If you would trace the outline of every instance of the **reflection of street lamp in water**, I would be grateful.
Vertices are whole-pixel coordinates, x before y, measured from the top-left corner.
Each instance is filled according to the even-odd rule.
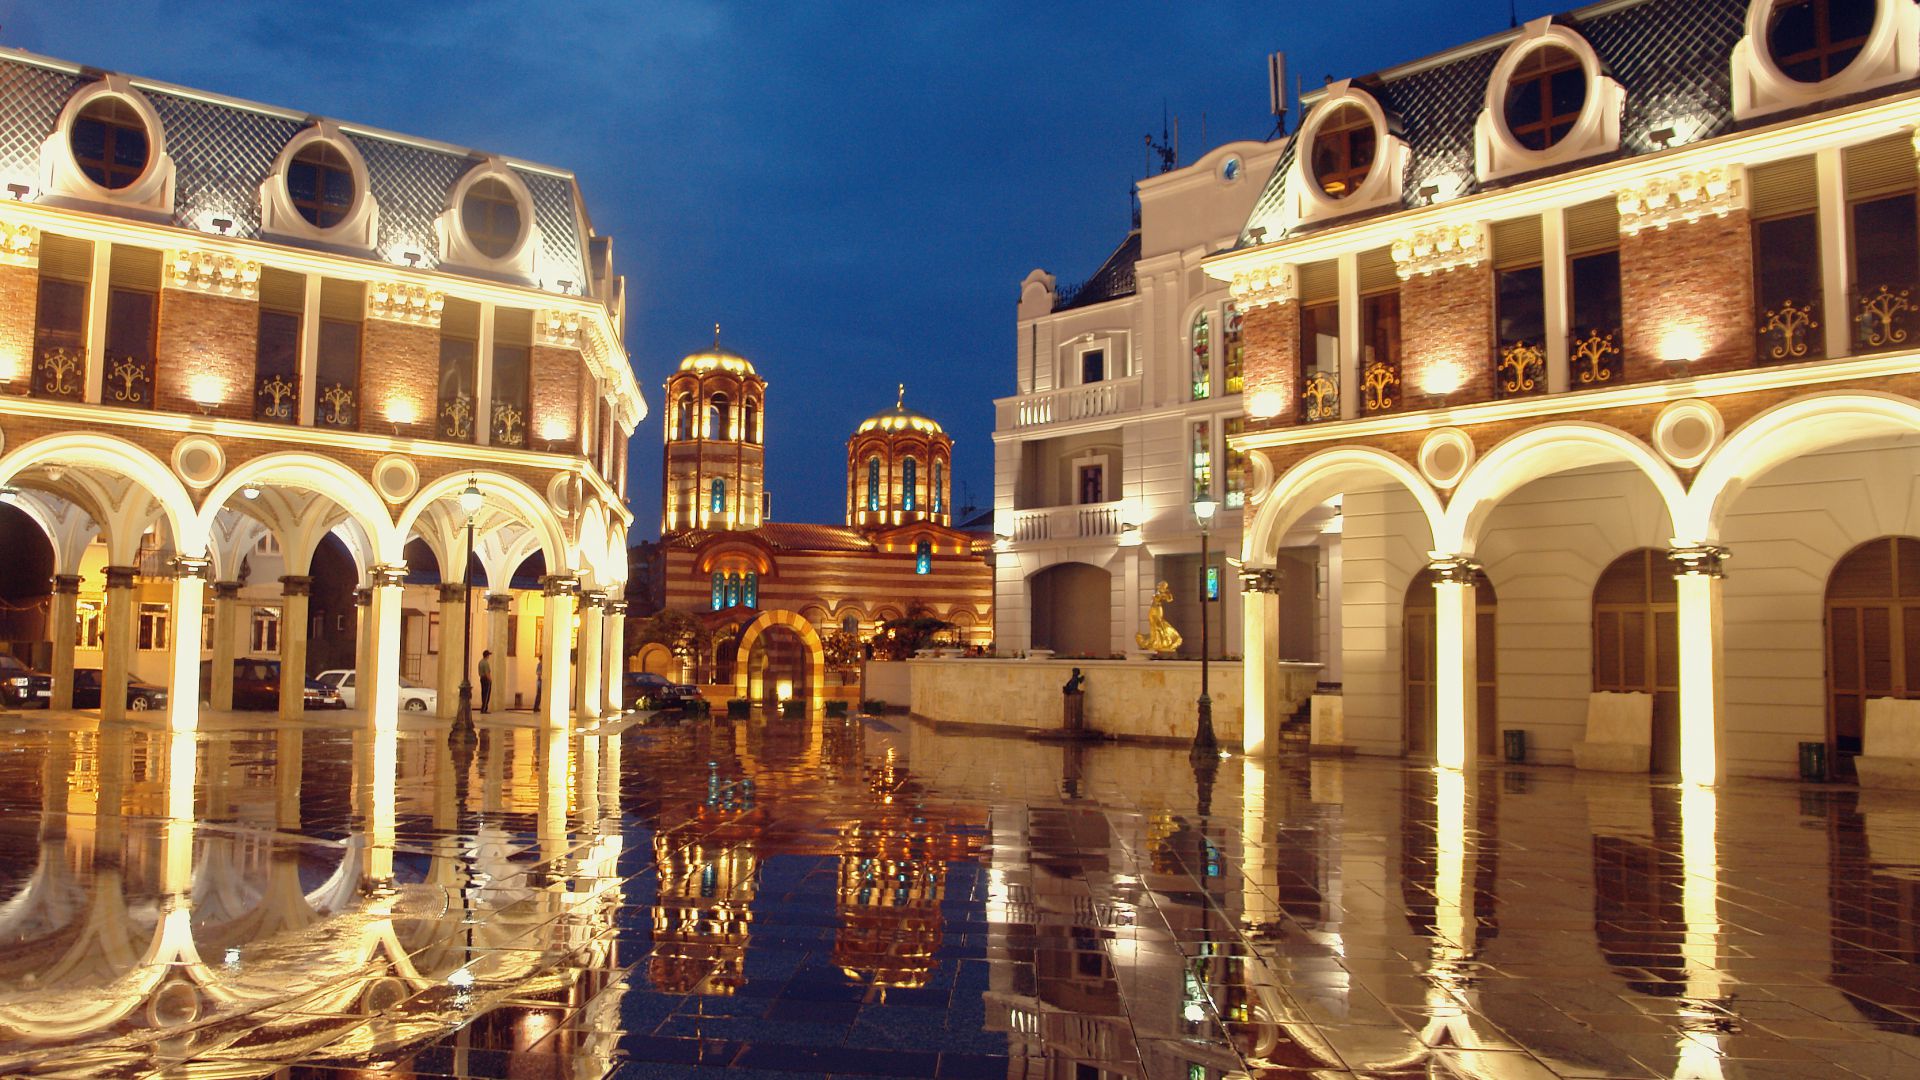
[[[470,478],[468,485],[457,496],[458,505],[466,520],[467,546],[462,578],[465,589],[461,605],[462,617],[463,657],[462,675],[458,690],[458,705],[449,739],[474,739],[474,723],[472,718],[471,649],[471,619],[470,606],[473,582],[471,573],[474,551],[474,536],[475,520],[484,500],[476,479]]]
[[[1212,520],[1217,510],[1217,503],[1206,493],[1193,503],[1193,512],[1201,533],[1201,556],[1198,593],[1201,619],[1201,690],[1197,705],[1197,725],[1189,756],[1196,759],[1203,755],[1211,757],[1218,754],[1218,744],[1213,730],[1209,689],[1209,656],[1210,652],[1208,602],[1209,567],[1208,534]]]

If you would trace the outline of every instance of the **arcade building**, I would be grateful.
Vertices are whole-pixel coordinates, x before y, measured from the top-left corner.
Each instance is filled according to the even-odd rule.
[[[732,696],[765,703],[793,697],[819,702],[840,684],[828,684],[824,640],[837,630],[868,640],[888,621],[924,614],[952,624],[957,642],[984,646],[992,636],[991,536],[956,529],[951,498],[952,440],[936,420],[904,406],[904,386],[894,406],[863,420],[847,443],[847,493],[845,525],[770,521],[770,498],[764,487],[766,381],[746,358],[715,347],[686,357],[666,382],[662,536],[658,590],[664,608],[699,614],[714,633],[713,653],[682,674],[707,685],[732,686]],[[646,670],[679,670],[660,646],[638,658]]]

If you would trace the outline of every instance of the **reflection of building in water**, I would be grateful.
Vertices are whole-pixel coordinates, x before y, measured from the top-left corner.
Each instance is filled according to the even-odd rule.
[[[653,917],[654,947],[648,966],[649,977],[658,990],[671,993],[732,994],[746,983],[745,958],[751,930],[752,904],[757,894],[760,863],[749,837],[701,837],[699,829],[691,828],[656,834],[654,841],[658,888]]]
[[[833,949],[834,963],[849,975],[867,978],[880,987],[922,987],[930,980],[943,937],[940,904],[945,897],[948,863],[969,857],[970,840],[963,832],[950,828],[946,815],[930,813],[922,804],[922,785],[912,779],[890,746],[867,775],[867,789],[878,800],[869,813],[840,827],[837,902],[839,921]]]
[[[1598,789],[1588,793],[1594,880],[1594,924],[1597,943],[1604,960],[1638,993],[1667,998],[1686,994],[1686,962],[1681,947],[1687,927],[1684,903],[1685,865],[1678,844],[1680,808],[1678,791],[1634,786],[1622,789]]]
[[[1886,798],[1879,806],[1864,802],[1857,792],[1837,792],[1828,804],[1831,932],[1830,982],[1843,993],[1855,1010],[1881,1030],[1909,1036],[1920,1035],[1920,1023],[1910,1014],[1920,1002],[1920,938],[1916,937],[1915,911],[1920,911],[1920,811],[1899,798]]]

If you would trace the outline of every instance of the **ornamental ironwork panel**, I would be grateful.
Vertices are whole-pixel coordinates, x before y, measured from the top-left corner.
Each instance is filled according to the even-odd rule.
[[[474,433],[474,400],[467,394],[461,393],[439,401],[437,436],[443,440],[466,442],[472,441]]]
[[[110,355],[106,358],[101,402],[112,405],[139,408],[152,408],[154,404],[155,359],[151,356]]]
[[[341,383],[334,383],[319,388],[317,395],[315,422],[317,426],[345,429],[354,429],[357,424],[357,393],[355,388]]]
[[[1617,329],[1606,331],[1595,329],[1582,336],[1573,337],[1569,348],[1570,383],[1575,389],[1594,387],[1618,383],[1624,380],[1623,358],[1619,344],[1620,333]]]
[[[1361,387],[1363,395],[1362,402],[1364,411],[1369,414],[1391,411],[1398,404],[1401,376],[1398,363],[1376,360],[1366,365],[1362,373]]]
[[[1496,389],[1498,397],[1507,398],[1543,393],[1546,387],[1544,350],[1539,342],[1522,340],[1503,344],[1497,367]]]
[[[490,440],[493,445],[518,448],[525,447],[527,442],[524,412],[514,404],[506,402],[495,402],[492,409]]]
[[[32,396],[61,400],[78,401],[83,399],[85,386],[85,351],[83,347],[63,342],[42,341],[36,350],[33,367],[32,384]]]
[[[1905,346],[1914,334],[1916,309],[1912,282],[1855,287],[1853,298],[1853,346],[1857,353],[1892,350]]]
[[[1311,371],[1305,375],[1301,392],[1302,410],[1301,414],[1303,422],[1316,422],[1339,418],[1340,412],[1338,383],[1333,374],[1321,371]]]
[[[1818,303],[1802,305],[1789,298],[1774,308],[1762,311],[1758,328],[1758,347],[1762,361],[1787,362],[1818,358],[1824,355],[1824,343],[1814,332],[1820,328]]]
[[[297,418],[298,399],[296,383],[282,375],[275,374],[256,378],[255,409],[254,414],[256,419],[279,423],[294,423]]]

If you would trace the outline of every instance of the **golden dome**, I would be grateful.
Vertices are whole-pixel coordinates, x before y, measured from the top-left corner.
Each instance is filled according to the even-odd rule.
[[[903,404],[904,390],[903,384],[894,408],[874,414],[861,423],[855,434],[862,434],[876,430],[889,432],[912,431],[933,434],[944,434],[944,430],[938,422],[918,412],[905,408]]]
[[[758,376],[751,362],[737,354],[716,347],[688,355],[680,363],[678,371],[702,374],[718,370],[737,375]]]

